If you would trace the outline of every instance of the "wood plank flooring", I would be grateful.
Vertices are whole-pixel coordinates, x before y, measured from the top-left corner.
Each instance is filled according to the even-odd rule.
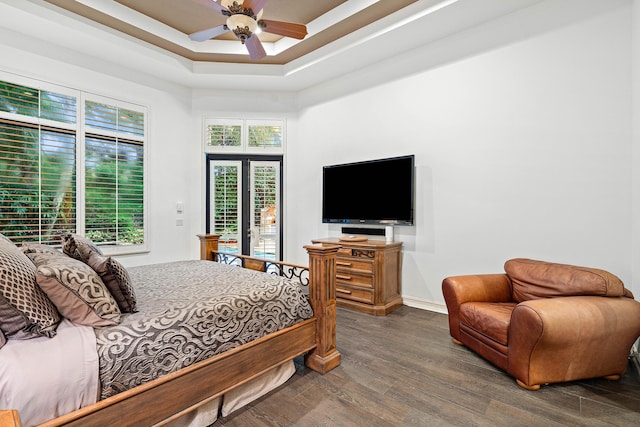
[[[377,317],[338,309],[338,348],[342,355],[342,365],[325,375],[308,370],[296,359],[297,372],[287,383],[246,407],[214,423],[214,427],[251,426],[543,426],[640,426],[640,377],[632,364],[619,382],[599,379],[543,386],[539,391],[527,391],[516,385],[514,379],[465,348],[454,344],[449,335],[446,315],[403,306],[386,317]]]

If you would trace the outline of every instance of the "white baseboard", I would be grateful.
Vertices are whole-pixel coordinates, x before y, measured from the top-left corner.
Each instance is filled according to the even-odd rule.
[[[445,305],[441,303],[437,303],[416,298],[404,296],[402,296],[404,305],[415,308],[431,311],[443,314],[447,314],[448,313]]]

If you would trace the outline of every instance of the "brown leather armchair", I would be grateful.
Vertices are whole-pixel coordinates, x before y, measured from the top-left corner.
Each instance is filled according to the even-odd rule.
[[[513,259],[505,263],[505,274],[491,274],[448,277],[442,282],[443,295],[448,309],[450,333],[455,343],[464,345],[516,378],[518,385],[530,390],[537,390],[543,384],[599,377],[616,380],[625,372],[631,347],[640,334],[640,305],[618,277],[603,270],[524,259]]]

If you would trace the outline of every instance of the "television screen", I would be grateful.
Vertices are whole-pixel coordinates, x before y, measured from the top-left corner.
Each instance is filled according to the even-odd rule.
[[[414,155],[327,166],[323,167],[322,217],[324,223],[365,224],[413,225],[414,197]]]

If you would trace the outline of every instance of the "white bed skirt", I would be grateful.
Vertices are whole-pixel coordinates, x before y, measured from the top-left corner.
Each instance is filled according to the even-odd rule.
[[[222,397],[214,400],[164,425],[167,427],[204,427],[213,424],[217,419],[219,414],[224,417],[254,401],[283,384],[295,374],[295,364],[292,360],[284,364],[245,384],[229,392]]]

